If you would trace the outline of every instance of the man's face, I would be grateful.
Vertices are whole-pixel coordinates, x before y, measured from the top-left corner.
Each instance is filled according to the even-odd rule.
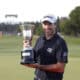
[[[48,36],[53,34],[55,30],[55,26],[56,28],[55,24],[53,24],[47,21],[46,21],[42,23],[42,27],[45,34],[48,35]]]

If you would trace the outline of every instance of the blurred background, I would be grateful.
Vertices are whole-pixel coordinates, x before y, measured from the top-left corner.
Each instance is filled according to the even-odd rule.
[[[42,29],[41,25],[40,20],[44,15],[48,14],[52,14],[56,16],[57,20],[57,30],[63,37],[66,41],[69,49],[69,62],[66,67],[64,75],[64,79],[62,80],[76,80],[74,79],[80,80],[80,60],[80,0],[66,0],[68,1],[60,0],[40,0],[5,0],[0,1],[0,80],[33,80],[34,74],[34,69],[33,69],[20,65],[21,55],[20,53],[22,49],[22,39],[23,41],[22,33],[20,27],[21,24],[26,25],[31,24],[35,26],[34,31],[33,42],[32,42],[34,47],[36,40],[42,33],[43,32]]]

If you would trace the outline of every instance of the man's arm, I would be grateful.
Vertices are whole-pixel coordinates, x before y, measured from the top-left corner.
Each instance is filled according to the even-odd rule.
[[[65,64],[66,63],[62,63],[58,62],[57,64],[46,65],[34,64],[26,64],[24,65],[32,68],[38,68],[45,71],[54,72],[64,72]]]

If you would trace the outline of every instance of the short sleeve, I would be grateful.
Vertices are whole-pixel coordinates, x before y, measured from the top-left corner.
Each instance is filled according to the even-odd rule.
[[[57,62],[62,62],[67,63],[68,61],[68,50],[67,45],[65,41],[65,40],[62,39],[60,42],[60,43],[56,51],[56,54]]]

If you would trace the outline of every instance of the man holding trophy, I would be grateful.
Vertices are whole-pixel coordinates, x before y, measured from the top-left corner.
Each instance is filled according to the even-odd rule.
[[[57,20],[54,16],[50,15],[48,15],[44,16],[41,20],[41,22],[44,33],[43,35],[39,37],[34,48],[32,49],[30,49],[32,51],[30,52],[28,47],[30,45],[31,41],[31,37],[28,38],[30,38],[30,42],[29,42],[26,40],[23,41],[23,46],[24,48],[28,48],[28,49],[22,51],[23,55],[22,53],[22,59],[25,59],[23,60],[22,61],[22,65],[33,68],[36,68],[35,75],[35,76],[34,80],[62,80],[63,78],[64,71],[66,64],[68,61],[68,51],[67,46],[65,41],[61,36],[57,34],[56,29],[57,26],[56,25]],[[32,60],[30,61],[29,62],[29,57]],[[32,57],[31,55],[33,54],[34,56]]]

